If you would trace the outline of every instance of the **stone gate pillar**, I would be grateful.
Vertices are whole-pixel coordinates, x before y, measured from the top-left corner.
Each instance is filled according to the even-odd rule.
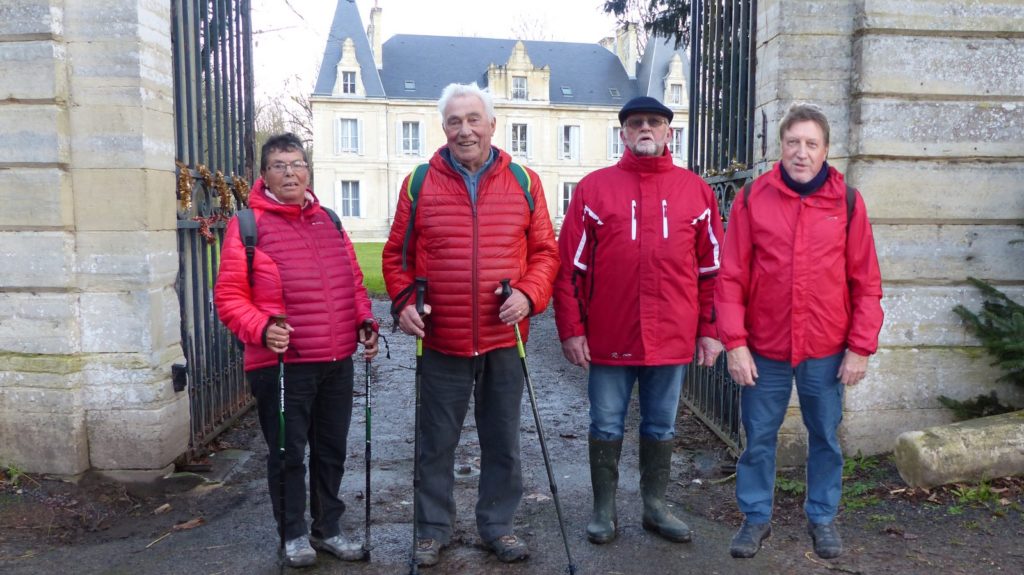
[[[152,475],[166,469],[188,445],[188,395],[172,391],[169,366],[181,358],[178,302],[173,286],[178,261],[175,236],[174,139],[169,2],[149,0],[6,0],[0,8],[0,463],[14,464],[24,471],[71,474],[93,468],[123,477]]]

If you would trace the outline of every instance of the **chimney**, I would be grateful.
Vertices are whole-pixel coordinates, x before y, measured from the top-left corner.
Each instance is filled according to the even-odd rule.
[[[375,6],[371,9],[370,18],[370,22],[367,31],[367,35],[372,51],[375,64],[378,70],[382,69],[383,65],[382,58],[382,44],[383,40],[382,17],[382,10],[375,1]]]
[[[628,22],[616,31],[615,46],[615,53],[619,58],[629,78],[636,79],[636,69],[639,59],[637,55],[637,24]]]

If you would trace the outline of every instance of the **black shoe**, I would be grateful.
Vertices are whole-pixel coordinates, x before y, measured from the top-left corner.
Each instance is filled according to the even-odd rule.
[[[771,535],[771,523],[755,524],[750,523],[745,520],[731,542],[730,549],[731,556],[735,558],[751,558],[755,556],[761,548],[762,542]]]
[[[842,541],[834,522],[823,524],[817,524],[809,522],[807,526],[808,532],[812,538],[814,550],[817,555],[824,559],[832,559],[840,556],[843,550]]]
[[[509,534],[500,537],[486,544],[495,554],[500,562],[507,563],[511,563],[526,560],[529,556],[529,551],[526,543],[515,535]]]
[[[429,567],[435,565],[439,562],[439,558],[442,545],[435,539],[418,539],[415,554],[415,560],[418,566]]]

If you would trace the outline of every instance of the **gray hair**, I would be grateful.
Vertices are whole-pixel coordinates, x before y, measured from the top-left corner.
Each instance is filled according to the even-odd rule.
[[[827,118],[822,110],[817,106],[813,104],[802,102],[796,102],[791,105],[785,114],[779,125],[779,136],[781,141],[783,134],[794,124],[805,121],[812,121],[816,123],[822,131],[824,138],[824,144],[828,147],[830,138],[830,130]]]
[[[488,120],[492,120],[496,119],[493,98],[488,89],[482,89],[474,82],[470,84],[465,84],[453,83],[446,86],[443,90],[438,103],[438,109],[442,117],[443,123],[447,105],[454,97],[473,96],[479,98],[484,105]]]

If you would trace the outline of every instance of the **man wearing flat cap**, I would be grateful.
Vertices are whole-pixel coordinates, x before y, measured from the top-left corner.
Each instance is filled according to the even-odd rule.
[[[672,111],[654,98],[643,96],[629,100],[618,113],[625,153],[616,165],[595,171],[579,181],[558,236],[561,264],[554,291],[556,322],[564,354],[570,363],[589,369],[588,392],[590,406],[589,453],[594,505],[587,531],[589,541],[602,545],[615,539],[617,522],[615,499],[625,419],[634,383],[638,384],[641,421],[639,431],[640,487],[643,503],[642,526],[673,542],[690,542],[692,532],[684,522],[673,515],[665,503],[679,397],[687,366],[695,358],[700,365],[712,366],[722,348],[713,324],[712,305],[723,228],[714,194],[703,180],[688,170],[675,166],[666,144],[672,136]]]

